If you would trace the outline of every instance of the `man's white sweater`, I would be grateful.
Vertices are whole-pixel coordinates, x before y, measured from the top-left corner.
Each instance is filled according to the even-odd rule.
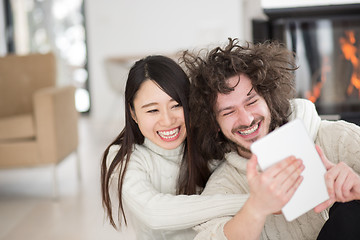
[[[360,173],[360,151],[359,147],[360,141],[360,128],[353,124],[347,123],[343,121],[332,122],[328,121],[322,121],[316,112],[315,107],[311,102],[306,100],[297,99],[292,101],[292,113],[288,121],[298,118],[302,119],[309,134],[317,145],[321,147],[330,161],[337,163],[343,160],[358,173]],[[318,234],[328,217],[327,211],[317,214],[312,210],[296,219],[291,222],[287,222],[283,215],[270,215],[267,219],[261,235],[261,239],[280,239],[293,240],[316,239]],[[240,156],[235,152],[226,154],[226,161],[219,166],[211,176],[202,195],[223,194],[242,194],[246,200],[250,189],[249,188],[246,177],[246,169],[247,159]],[[221,217],[210,221],[194,228],[199,232],[195,239],[207,239],[226,240],[223,230],[224,226],[232,217]],[[240,228],[246,228],[246,226],[237,226]]]

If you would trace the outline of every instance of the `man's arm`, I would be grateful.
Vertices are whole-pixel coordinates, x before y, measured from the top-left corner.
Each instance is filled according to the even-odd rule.
[[[253,155],[247,165],[247,176],[250,188],[250,196],[249,198],[241,210],[230,220],[224,225],[224,233],[229,240],[234,239],[258,239],[265,223],[267,216],[276,212],[280,212],[281,208],[289,201],[300,184],[303,178],[300,174],[304,169],[304,167],[301,160],[291,157],[287,158],[263,172],[258,172],[256,168],[257,163],[257,159],[255,155]]]
[[[353,169],[349,167],[346,163],[342,162],[335,164],[329,161],[319,146],[315,146],[325,167],[327,171],[325,175],[325,180],[330,199],[314,208],[315,212],[320,212],[325,209],[331,205],[335,202],[348,202],[354,200],[360,200],[360,177]]]
[[[360,198],[359,196],[360,172],[360,127],[354,124],[343,121],[322,121],[318,133],[315,143],[321,147],[322,153],[319,153],[325,166],[327,169],[325,179],[331,199],[313,209],[318,212],[326,208],[336,201],[341,202],[345,202]]]

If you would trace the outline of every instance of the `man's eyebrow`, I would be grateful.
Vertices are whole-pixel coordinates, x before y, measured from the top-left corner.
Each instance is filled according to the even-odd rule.
[[[253,86],[247,94],[247,96],[249,96],[253,90],[254,88]]]
[[[221,113],[223,111],[229,110],[233,108],[233,106],[228,106],[217,110],[217,114]]]

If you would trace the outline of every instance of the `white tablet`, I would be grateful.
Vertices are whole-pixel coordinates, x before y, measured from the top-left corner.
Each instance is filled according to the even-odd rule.
[[[301,175],[304,177],[302,182],[289,202],[283,207],[282,211],[287,221],[292,221],[321,203],[329,199],[324,177],[326,170],[316,150],[314,143],[308,134],[303,123],[300,119],[295,119],[270,133],[264,137],[255,142],[251,146],[251,151],[257,155],[259,165],[262,170],[264,170],[275,163],[291,155],[292,155],[303,160],[305,168]]]

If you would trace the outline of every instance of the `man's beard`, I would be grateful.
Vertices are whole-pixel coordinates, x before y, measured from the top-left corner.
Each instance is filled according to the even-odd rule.
[[[244,153],[252,154],[251,150],[246,148],[247,147],[245,147],[241,145],[238,145],[237,143],[237,150],[239,155],[242,155],[241,152],[246,152]]]
[[[258,118],[253,120],[251,124],[249,126],[241,125],[235,127],[230,131],[234,134],[238,132],[241,132],[242,130],[251,128],[255,125],[264,120],[264,117],[260,117]]]
[[[239,131],[253,127],[255,124],[259,124],[261,122],[260,126],[258,127],[263,127],[265,123],[265,119],[264,117],[260,117],[258,118],[253,120],[250,126],[246,126],[242,125],[236,127],[232,129],[232,132],[235,133],[239,132]],[[236,145],[238,154],[244,157],[247,155],[251,156],[252,154],[251,150],[248,148],[247,148],[238,142],[234,142]],[[269,128],[267,132],[267,134],[270,133],[271,129],[271,127],[270,129],[271,124],[269,124]],[[259,139],[257,138],[251,140],[252,143]]]

